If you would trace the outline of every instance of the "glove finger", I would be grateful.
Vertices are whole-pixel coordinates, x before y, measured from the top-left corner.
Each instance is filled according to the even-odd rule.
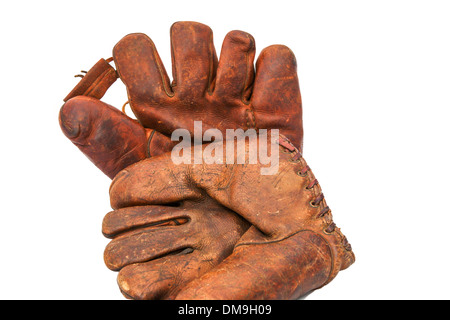
[[[217,74],[214,91],[214,94],[220,97],[229,97],[241,100],[245,102],[249,99],[255,71],[253,65],[255,53],[255,40],[250,34],[240,31],[231,31],[225,37],[220,54],[220,58],[217,70]]]
[[[99,169],[112,179],[118,172],[124,168],[145,158],[146,158],[147,138],[147,130],[136,121],[130,118],[115,108],[105,103],[93,98],[84,96],[77,96],[67,101],[62,107],[59,114],[59,120],[62,131]]]
[[[317,239],[311,238],[307,232],[302,232],[282,241],[266,244],[247,246],[238,246],[232,254],[210,272],[188,284],[175,299],[194,300],[198,299],[205,300],[211,299],[220,300],[257,300],[280,299],[295,299],[318,287],[327,280],[331,271],[331,265],[327,259],[329,249],[325,241],[317,242]]]
[[[211,264],[201,259],[194,253],[186,254],[182,252],[175,255],[166,256],[159,259],[143,263],[139,263],[126,266],[119,272],[117,281],[120,289],[123,295],[128,298],[141,300],[162,299],[173,299],[180,290],[190,281],[210,270]]]
[[[114,238],[106,247],[104,253],[104,261],[108,268],[112,270],[119,270],[127,265],[136,263],[149,261],[177,251],[192,247],[195,241],[186,235],[189,226],[185,224],[177,226],[156,226],[142,227],[134,230],[130,230]]]
[[[174,91],[179,98],[183,99],[203,96],[210,86],[214,79],[217,66],[217,57],[213,42],[213,35],[212,31],[208,26],[195,22],[177,22],[172,25],[170,33],[171,37],[172,60],[173,82],[172,86]]]
[[[188,172],[186,166],[181,164],[175,166],[171,158],[171,154],[164,154],[154,158],[146,159],[120,172],[113,181],[110,187],[110,194],[111,208],[116,209],[127,207],[149,205],[161,205],[173,203],[188,199],[198,199],[202,197],[201,191],[189,185],[187,178]],[[145,180],[145,187],[141,186]]]
[[[113,238],[122,233],[139,228],[155,226],[155,227],[173,225],[171,226],[179,225],[186,223],[189,218],[182,210],[168,206],[140,206],[138,207],[129,207],[120,209],[110,212],[104,217],[102,225],[102,232],[105,237],[109,238]]]
[[[231,254],[234,246],[240,237],[248,229],[248,224],[239,218],[235,213],[225,209],[215,203],[206,204],[206,203],[191,202],[185,206],[189,213],[189,221],[185,223],[190,229],[186,232],[179,228],[179,237],[183,238],[187,236],[196,243],[189,248],[148,262],[134,264],[126,266],[119,272],[118,281],[120,287],[125,296],[136,299],[173,299],[178,292],[188,283],[209,271]]]
[[[297,72],[297,66],[296,59],[292,51],[288,47],[281,45],[275,45],[265,48],[259,55],[256,65],[256,73],[251,100],[251,104],[257,116],[258,128],[279,128],[281,133],[288,137],[295,145],[302,146],[303,131],[302,120],[301,96]]]
[[[276,111],[283,112],[286,106],[301,104],[301,98],[297,73],[297,66],[296,59],[293,53],[288,47],[281,45],[274,45],[266,48],[261,52],[257,60],[256,67],[256,73],[253,93],[251,99],[255,109],[263,109],[267,111]]]
[[[165,104],[173,94],[171,90],[169,78],[153,42],[147,35],[140,33],[136,33],[127,35],[116,44],[113,50],[113,55],[118,74],[127,88],[130,101],[130,106],[138,119],[145,118],[145,112],[146,108],[153,104]],[[140,121],[145,125],[145,121]]]

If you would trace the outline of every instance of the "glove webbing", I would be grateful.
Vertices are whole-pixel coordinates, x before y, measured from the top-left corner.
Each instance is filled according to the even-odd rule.
[[[85,75],[76,75],[76,77],[81,77],[81,80],[68,95],[64,98],[64,102],[66,102],[70,99],[77,96],[87,96],[92,97],[97,99],[101,99],[104,95],[110,86],[118,79],[118,75],[116,71],[109,63],[109,62],[113,61],[113,58],[105,59],[101,58],[88,72],[82,71]]]

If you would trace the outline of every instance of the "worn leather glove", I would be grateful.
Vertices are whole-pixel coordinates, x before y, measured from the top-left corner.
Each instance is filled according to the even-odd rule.
[[[263,49],[254,68],[255,42],[250,34],[240,31],[231,31],[224,39],[219,62],[216,57],[211,29],[203,24],[192,22],[177,22],[170,28],[173,80],[171,84],[152,40],[144,34],[130,34],[117,43],[113,51],[113,58],[106,60],[102,59],[86,73],[76,87],[67,95],[59,116],[61,128],[67,137],[98,167],[111,178],[127,166],[145,158],[170,151],[175,143],[169,139],[174,129],[184,128],[194,135],[194,121],[202,121],[202,133],[211,128],[216,128],[225,134],[226,129],[248,128],[279,129],[297,145],[301,145],[303,136],[301,100],[296,69],[296,60],[290,49],[279,44]],[[126,86],[129,103],[137,121],[100,100],[119,75]],[[109,64],[111,60],[115,63],[118,72]]]
[[[332,220],[331,212],[325,201],[320,185],[299,151],[284,136],[275,142],[259,136],[258,143],[267,142],[272,153],[279,150],[279,167],[275,174],[261,175],[261,169],[265,166],[258,160],[254,165],[249,159],[255,154],[258,145],[246,141],[247,152],[240,153],[245,156],[245,164],[228,164],[223,158],[223,164],[194,164],[193,155],[190,164],[174,165],[171,153],[144,160],[120,172],[110,186],[111,206],[116,210],[106,215],[103,225],[103,233],[113,238],[105,251],[105,260],[110,269],[119,270],[118,282],[122,292],[128,297],[139,299],[171,298],[182,299],[295,299],[330,282],[340,270],[345,269],[353,263],[355,258],[350,245]],[[250,229],[240,228],[241,218],[251,224]],[[238,147],[233,158],[238,159]]]
[[[71,93],[65,98],[66,103],[60,110],[60,123],[64,133],[106,174],[112,178],[122,169],[144,158],[160,154],[171,149],[174,143],[169,140],[170,131],[179,125],[193,132],[192,125],[195,119],[203,121],[203,132],[210,128],[220,128],[223,132],[228,128],[278,128],[301,146],[302,138],[301,101],[296,72],[295,57],[286,46],[271,46],[262,51],[256,64],[256,76],[253,69],[254,41],[250,35],[239,31],[232,31],[226,36],[218,65],[214,50],[211,30],[202,24],[187,22],[175,23],[171,30],[174,82],[169,87],[166,73],[153,44],[147,36],[140,34],[129,35],[119,42],[114,50],[114,61],[121,76],[127,87],[130,104],[138,120],[131,119],[115,108],[99,101],[109,87],[119,75],[110,64],[111,60],[100,60],[84,77]],[[165,283],[160,290],[153,289],[161,285],[160,277],[155,286],[150,282],[141,282],[147,290],[136,290],[132,293],[122,286],[125,295],[135,298],[173,298],[180,289],[180,277],[184,284],[203,274],[230,254],[236,242],[249,226],[248,222],[214,202],[203,201],[202,206],[196,205],[185,211],[189,213],[189,220],[170,220],[165,225],[190,223],[191,228],[203,236],[207,234],[221,234],[222,241],[209,246],[209,262],[198,269],[189,268],[189,264],[197,265],[196,259],[203,261],[206,254],[190,254],[188,264],[185,256],[172,255],[163,263],[173,265],[172,272],[162,275]],[[136,220],[144,220],[147,227],[154,223],[160,224],[161,209],[152,208],[145,214],[138,209],[126,210],[127,214],[111,213],[108,217],[118,217],[122,222],[118,225],[136,224]],[[105,252],[105,260],[111,269],[119,270],[134,257],[119,261],[109,257],[109,246]],[[105,218],[104,235],[121,239],[121,231],[110,222],[111,230],[107,227],[110,220]],[[167,240],[159,243],[172,253],[171,241]],[[207,89],[201,89],[205,79],[209,79]],[[205,212],[211,212],[211,219],[203,219]]]

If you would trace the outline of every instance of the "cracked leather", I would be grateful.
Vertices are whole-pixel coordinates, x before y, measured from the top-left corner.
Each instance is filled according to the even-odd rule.
[[[170,153],[142,161],[122,171],[113,181],[110,189],[111,205],[115,210],[105,217],[103,230],[121,230],[120,235],[112,240],[105,252],[105,261],[112,269],[119,270],[118,283],[125,296],[139,299],[295,299],[330,282],[340,270],[345,269],[354,262],[354,254],[346,238],[333,222],[331,212],[322,196],[316,204],[310,205],[323,191],[318,183],[308,187],[316,179],[297,149],[286,153],[284,147],[277,144],[272,148],[280,148],[279,171],[273,175],[260,175],[261,164],[201,164],[186,164],[174,165]],[[138,218],[130,218],[129,211]],[[304,168],[308,168],[304,174],[299,174]],[[249,150],[253,147],[246,142]]]

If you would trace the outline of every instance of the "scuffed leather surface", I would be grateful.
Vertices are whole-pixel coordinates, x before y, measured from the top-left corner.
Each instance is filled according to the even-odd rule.
[[[104,257],[106,265],[112,270],[119,271],[118,280],[121,291],[126,297],[136,299],[173,299],[182,287],[192,280],[204,274],[231,254],[235,244],[248,227],[248,223],[233,212],[207,198],[192,201],[186,200],[178,207],[149,205],[145,206],[125,207],[111,212],[104,217],[103,228],[104,234],[113,239],[106,247]],[[121,230],[116,234],[107,233],[109,230]],[[182,254],[183,250],[188,250],[189,254]]]
[[[213,127],[221,130],[241,128],[245,130],[249,128],[265,129],[278,128],[297,145],[301,145],[302,137],[301,98],[298,81],[295,56],[287,46],[275,45],[265,48],[261,53],[256,64],[256,74],[254,69],[255,41],[251,35],[242,31],[230,31],[224,39],[219,62],[214,47],[212,30],[205,25],[194,22],[178,22],[173,25],[170,32],[171,39],[173,83],[171,83],[152,40],[144,34],[138,33],[128,35],[118,42],[113,51],[114,60],[121,79],[127,88],[130,105],[140,123],[165,135],[170,136],[174,129],[183,128],[193,132],[193,119],[203,123],[203,132]]]
[[[223,217],[231,218],[230,211],[235,213],[251,224],[250,228],[240,228],[235,241],[222,241],[221,233],[209,232],[217,228],[227,230],[229,221],[220,219],[211,223],[211,210],[202,210],[197,223],[203,231],[199,234],[184,226],[190,224],[153,226],[150,232],[151,244],[145,240],[129,243],[120,238],[120,246],[113,239],[114,255],[109,245],[104,254],[107,264],[124,256],[134,258],[134,252],[152,252],[137,259],[120,263],[119,285],[126,296],[134,298],[171,298],[175,295],[179,299],[282,299],[295,298],[320,287],[332,280],[340,270],[345,269],[354,262],[354,254],[338,227],[330,232],[324,231],[333,223],[331,212],[319,217],[320,211],[327,206],[324,199],[316,206],[309,205],[322,190],[317,183],[310,190],[305,189],[315,177],[310,170],[304,177],[297,173],[308,164],[303,160],[292,162],[293,154],[281,152],[279,172],[274,175],[260,175],[261,164],[198,164],[188,164],[174,165],[169,154],[144,160],[124,170],[113,181],[110,189],[111,205],[117,211],[156,205],[164,214],[158,215],[160,223],[174,218],[183,219],[193,203],[199,208],[212,203],[222,208]],[[174,259],[170,254],[184,248],[191,248],[194,252],[177,255],[181,260],[190,262],[188,269],[202,270],[195,274],[181,272],[184,282],[176,279],[172,266],[160,262],[158,257]],[[209,260],[210,264],[205,266],[202,259],[191,259],[191,255],[201,255],[209,251],[208,246],[217,245],[216,241],[230,244],[221,248],[227,252],[218,259]],[[128,225],[129,233],[125,232],[123,238],[134,237],[138,225]],[[177,202],[178,208],[165,206]],[[165,274],[163,283],[158,277]],[[222,249],[214,247],[215,253]],[[129,273],[129,269],[140,271]],[[231,246],[234,250],[230,256]]]
[[[155,156],[171,150],[175,143],[170,138],[173,130],[183,128],[194,134],[194,121],[202,121],[202,133],[211,128],[219,129],[225,137],[226,129],[278,129],[302,149],[303,138],[302,109],[295,56],[290,49],[282,45],[273,45],[262,50],[254,68],[255,40],[250,34],[237,30],[229,32],[223,41],[220,60],[216,56],[211,28],[198,22],[176,22],[170,30],[171,41],[173,82],[170,81],[153,42],[148,36],[140,33],[127,35],[116,44],[113,50],[113,56],[117,72],[103,59],[93,66],[80,82],[64,100],[71,108],[62,105],[60,123],[64,133],[71,131],[75,125],[85,132],[79,135],[86,137],[83,141],[78,137],[76,142],[70,134],[66,136],[78,146],[83,145],[82,151],[101,170],[110,177],[130,163],[122,157],[141,159],[142,153],[133,149],[143,129],[133,124],[134,131],[121,131],[100,122],[112,120],[120,129],[120,122],[129,127],[129,117],[122,113],[113,113],[103,103],[83,100],[83,96],[100,99],[119,75],[127,88],[129,103],[140,125],[146,132],[146,157]],[[89,135],[95,125],[102,127],[103,137],[109,136],[109,140],[98,141],[97,137]],[[90,113],[88,108],[94,105],[98,109],[104,109],[102,119],[94,118],[97,113]],[[110,155],[105,152],[98,158],[94,156],[100,144],[105,151],[111,150]],[[118,148],[117,143],[121,143],[125,146]],[[84,112],[85,116],[79,117]]]
[[[82,78],[82,79],[68,95],[64,98],[64,102],[66,102],[72,98],[79,96],[87,96],[92,97],[97,99],[101,99],[112,84],[117,80],[118,76],[115,69],[104,59],[100,59]]]
[[[203,131],[218,127],[224,134],[226,129],[279,129],[301,150],[303,141],[302,108],[294,55],[286,46],[276,45],[262,49],[254,70],[255,42],[252,36],[242,31],[230,31],[224,40],[219,61],[216,56],[210,28],[197,22],[178,22],[171,27],[172,66],[173,82],[170,81],[152,40],[144,34],[129,34],[114,47],[113,54],[118,73],[104,60],[96,64],[66,98],[60,113],[60,124],[65,135],[101,170],[112,179],[124,168],[130,168],[118,174],[111,189],[111,199],[114,210],[106,216],[103,225],[103,235],[113,239],[105,251],[105,262],[110,269],[119,271],[118,284],[125,297],[139,299],[278,299],[295,298],[327,283],[342,269],[348,267],[355,259],[341,244],[343,235],[337,230],[335,236],[323,235],[317,230],[331,221],[329,215],[320,223],[310,217],[317,212],[298,203],[301,212],[272,216],[268,212],[262,220],[251,210],[259,203],[270,206],[270,184],[255,180],[251,187],[237,194],[220,194],[230,189],[224,174],[214,185],[211,179],[220,175],[220,167],[205,176],[185,167],[177,172],[167,161],[167,153],[174,144],[170,139],[171,131],[184,127],[193,134],[193,121],[203,121]],[[133,120],[115,108],[99,101],[118,74],[126,86],[130,104],[138,120]],[[259,264],[260,271],[246,278],[241,275],[250,266]],[[116,192],[120,186],[131,181],[135,188],[124,188],[120,195]],[[286,270],[287,278],[279,278],[276,269]],[[148,191],[157,185],[166,188],[159,193]],[[289,185],[280,178],[271,186]],[[138,171],[143,175],[136,181],[130,173]],[[259,201],[247,201],[253,191]],[[285,205],[291,208],[295,206],[287,196]],[[267,264],[262,264],[261,255],[267,258]],[[268,283],[267,290],[260,286],[263,282]],[[185,184],[173,183],[174,178]],[[227,202],[224,197],[236,202]]]
[[[125,115],[117,109],[105,103],[93,98],[85,96],[78,96],[69,100],[61,109],[59,115],[59,120],[63,133],[103,172],[112,179],[122,169],[141,160],[146,158],[147,142],[150,130],[144,128],[135,120]]]

